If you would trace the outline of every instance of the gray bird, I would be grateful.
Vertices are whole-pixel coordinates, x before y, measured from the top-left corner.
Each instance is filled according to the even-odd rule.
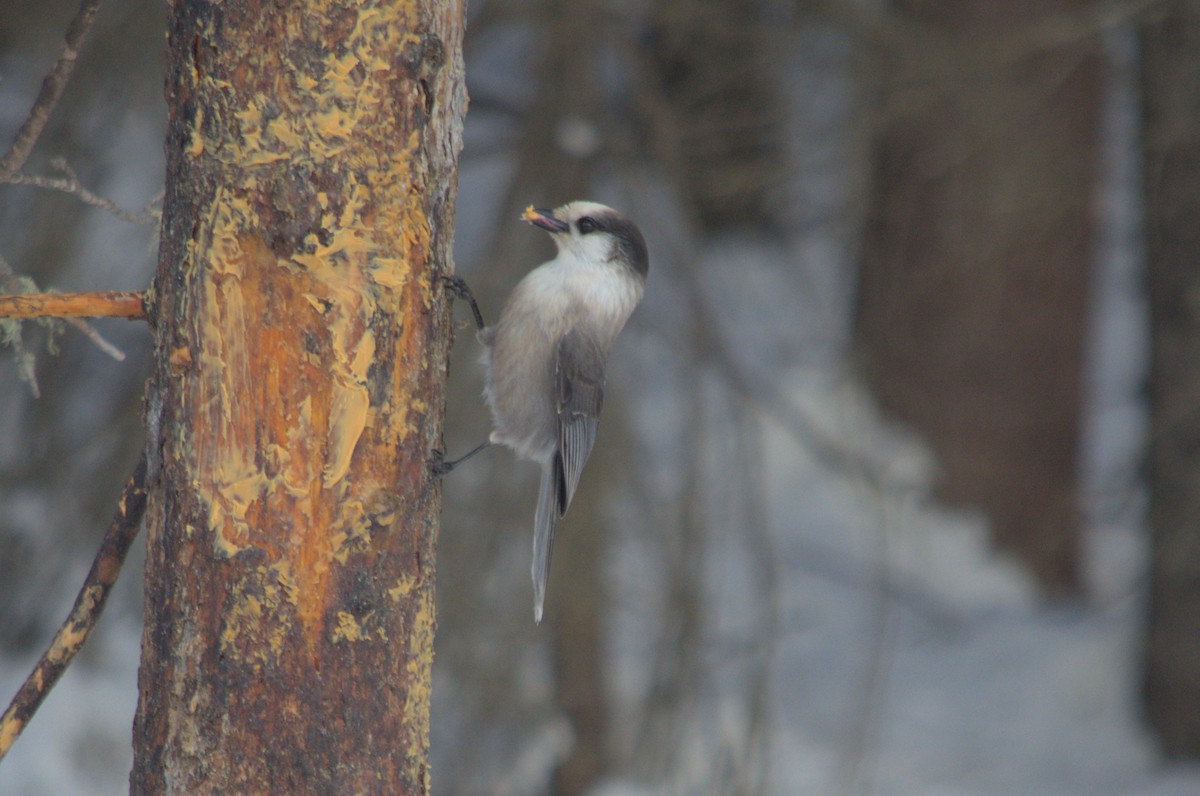
[[[495,442],[509,447],[520,457],[539,463],[542,472],[534,526],[532,573],[535,621],[540,623],[556,525],[569,506],[594,442],[603,402],[606,358],[614,341],[642,296],[649,265],[646,241],[634,222],[611,208],[594,202],[575,201],[553,210],[528,208],[521,218],[549,232],[557,247],[557,257],[532,270],[516,285],[495,326],[486,326],[467,285],[458,277],[445,278],[453,293],[470,302],[485,352],[482,359],[488,373],[484,395],[491,411],[494,429],[489,440],[455,462],[434,462],[441,475]]]

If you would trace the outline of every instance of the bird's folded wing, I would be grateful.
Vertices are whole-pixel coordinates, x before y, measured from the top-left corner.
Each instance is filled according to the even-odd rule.
[[[566,334],[558,344],[555,362],[555,382],[557,417],[557,453],[555,459],[555,468],[558,479],[558,503],[560,517],[565,512],[575,492],[580,476],[592,449],[603,403],[604,369],[605,353],[586,335],[574,329]]]

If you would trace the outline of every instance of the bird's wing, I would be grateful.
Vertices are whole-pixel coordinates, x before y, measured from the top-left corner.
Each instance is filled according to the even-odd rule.
[[[604,370],[605,353],[589,337],[573,329],[562,338],[558,345],[555,363],[555,386],[557,417],[557,450],[553,465],[558,484],[558,508],[560,517],[565,512],[575,492],[580,476],[592,449],[603,404]]]
[[[556,349],[554,383],[557,418],[557,449],[551,462],[543,468],[535,521],[532,566],[535,621],[540,623],[557,522],[564,514],[578,485],[580,474],[592,449],[603,401],[603,352],[583,335],[572,329],[561,339]]]

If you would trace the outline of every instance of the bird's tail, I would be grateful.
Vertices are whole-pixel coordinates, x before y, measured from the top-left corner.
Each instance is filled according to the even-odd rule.
[[[534,593],[534,617],[537,624],[542,619],[546,585],[551,560],[555,529],[560,515],[559,491],[552,466],[543,466],[534,529],[532,567],[532,577]]]

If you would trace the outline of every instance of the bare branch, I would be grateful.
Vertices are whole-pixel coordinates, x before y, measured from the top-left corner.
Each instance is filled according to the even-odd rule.
[[[15,318],[56,317],[64,318],[75,317],[123,317],[132,320],[143,320],[147,318],[144,292],[119,292],[111,291],[88,293],[52,293],[9,295],[0,296],[0,317]]]
[[[125,353],[101,335],[93,326],[83,319],[75,317],[69,317],[65,320],[89,339],[96,347],[116,361],[123,361],[126,357]]]
[[[70,194],[87,204],[104,210],[124,221],[136,224],[154,224],[158,220],[152,212],[144,211],[140,213],[130,211],[121,207],[111,200],[96,194],[82,185],[74,174],[66,165],[64,161],[57,160],[55,165],[67,175],[59,178],[38,175],[14,174],[7,177],[0,178],[0,182],[15,185],[25,185]]]
[[[146,461],[143,457],[128,480],[114,516],[72,609],[51,643],[0,718],[0,761],[4,757],[91,633],[118,576],[126,555],[135,537],[146,506]]]
[[[10,330],[0,330],[0,343],[6,342],[13,347],[21,379],[29,384],[35,398],[41,397],[35,374],[35,356],[24,349],[19,324],[15,317],[5,322],[14,324],[17,328]],[[98,331],[87,322],[78,317],[66,317],[67,321],[87,337],[103,352],[117,361],[122,361],[126,358],[124,352],[100,335]],[[23,295],[32,295],[21,291],[27,288],[37,289],[32,281],[26,277],[18,277],[4,257],[0,254],[0,289]]]
[[[42,132],[55,106],[59,100],[73,71],[79,50],[91,27],[101,0],[84,0],[67,28],[63,49],[58,61],[44,79],[39,93],[8,152],[0,160],[0,180],[6,180],[16,174],[25,163]]]

